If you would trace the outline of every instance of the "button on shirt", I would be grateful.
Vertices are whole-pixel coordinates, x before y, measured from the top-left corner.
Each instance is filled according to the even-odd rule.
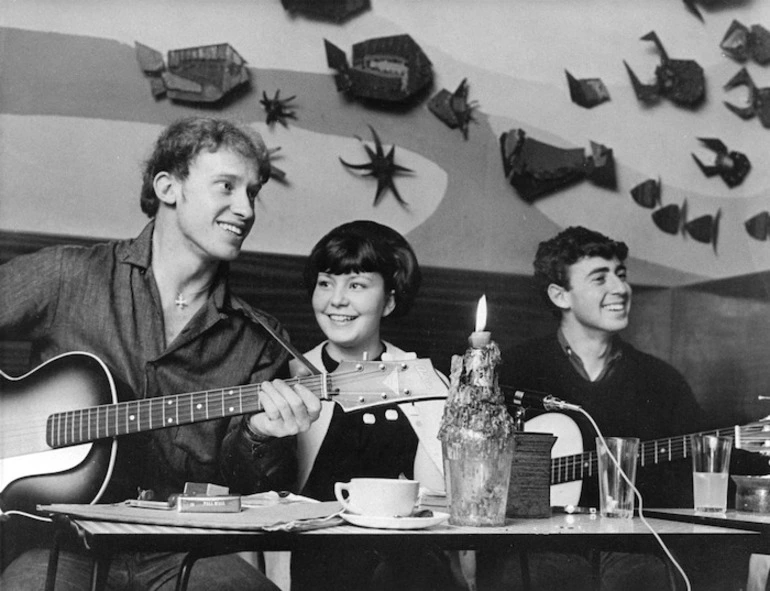
[[[151,266],[153,221],[148,224],[137,239],[108,242],[90,247],[60,246],[17,257],[0,268],[0,330],[6,338],[32,341],[33,365],[70,351],[88,351],[104,361],[121,387],[120,400],[141,399],[253,383],[273,378],[287,360],[285,352],[251,316],[257,314],[285,336],[276,320],[254,309],[229,292],[226,265],[222,267],[208,300],[173,342],[165,344],[163,313]],[[258,465],[252,465],[253,450],[238,418],[215,420],[123,437],[118,442],[123,450],[105,501],[135,496],[137,488],[155,490],[161,497],[182,490],[186,481],[213,482],[256,490],[289,488],[294,478],[293,439],[275,440],[264,445]]]

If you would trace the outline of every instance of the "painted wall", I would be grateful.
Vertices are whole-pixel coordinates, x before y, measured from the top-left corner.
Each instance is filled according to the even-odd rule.
[[[724,91],[722,85],[742,67],[722,54],[718,44],[733,19],[770,28],[770,3],[760,0],[728,1],[722,9],[702,5],[703,23],[676,0],[486,0],[372,0],[372,10],[340,26],[288,15],[277,0],[182,1],[0,0],[0,229],[80,236],[121,237],[136,235],[146,221],[137,206],[141,163],[158,131],[174,118],[204,110],[153,99],[135,60],[133,44],[137,40],[160,51],[227,41],[247,60],[252,76],[251,91],[212,111],[247,122],[262,133],[269,147],[281,147],[276,164],[287,172],[289,183],[268,183],[258,202],[259,219],[246,250],[304,255],[327,229],[349,219],[368,218],[387,223],[407,234],[424,265],[529,274],[536,244],[567,225],[582,224],[626,240],[632,249],[631,279],[636,283],[673,286],[770,270],[770,244],[750,238],[742,225],[751,216],[770,207],[770,131],[755,120],[742,121],[723,106],[723,99],[739,103],[747,98],[744,90]],[[430,114],[424,102],[401,111],[368,108],[337,93],[324,51],[324,38],[348,52],[352,44],[372,37],[409,33],[434,63],[435,91],[454,88],[467,76],[471,99],[480,103],[467,141]],[[593,139],[614,149],[619,189],[611,192],[584,182],[528,205],[504,180],[498,143],[501,132],[522,127],[529,136],[563,147],[586,148]],[[622,60],[626,60],[644,82],[650,81],[661,58],[653,45],[638,38],[655,29],[671,58],[695,59],[706,71],[707,99],[695,112],[665,102],[647,108],[636,101]],[[663,234],[651,221],[651,211],[634,203],[628,191],[643,179],[660,177],[663,184],[662,205],[687,203],[689,219],[721,211],[717,249],[684,236]],[[374,207],[375,182],[346,171],[337,158],[357,163],[367,161],[360,139],[370,142],[369,125],[376,129],[387,148],[395,144],[396,162],[415,171],[394,181],[409,207],[403,209],[389,193]],[[754,166],[742,186],[730,189],[718,178],[704,178],[691,158],[692,153],[709,162],[714,155],[699,147],[698,137],[716,137],[749,156]],[[564,69],[579,77],[601,77],[612,100],[589,111],[570,102]],[[280,89],[282,96],[295,95],[296,120],[268,128],[259,99]],[[770,86],[770,69],[750,61],[746,66],[759,87]]]

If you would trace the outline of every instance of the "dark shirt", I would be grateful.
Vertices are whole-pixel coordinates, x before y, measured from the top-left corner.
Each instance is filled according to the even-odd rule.
[[[532,389],[548,393],[580,406],[592,416],[605,436],[638,437],[642,442],[694,433],[702,429],[702,413],[690,388],[683,376],[666,362],[638,350],[618,338],[615,345],[618,349],[611,370],[595,381],[589,381],[580,374],[554,334],[544,338],[529,341],[512,352],[501,367],[501,382],[523,389]],[[638,468],[637,483],[647,507],[692,507],[692,469],[689,461],[681,459]],[[569,412],[580,428],[585,450],[594,450],[596,433],[588,420],[581,413]],[[598,506],[598,486],[596,477],[584,479],[580,505]]]
[[[418,439],[409,421],[397,404],[374,407],[363,411],[346,413],[339,405],[335,405],[329,427],[302,494],[324,501],[334,499],[334,482],[347,482],[357,477],[397,478],[402,474],[413,479],[413,464],[418,445]],[[326,372],[333,372],[339,364],[330,357],[324,348],[321,355]]]
[[[107,242],[89,248],[68,246],[50,248],[16,258],[0,267],[0,332],[4,337],[32,341],[33,365],[69,351],[87,351],[104,360],[121,387],[120,400],[141,399],[260,382],[274,377],[285,365],[287,354],[251,316],[258,315],[283,334],[276,320],[254,309],[229,291],[226,265],[222,267],[209,298],[173,342],[166,344],[160,299],[151,268],[151,239],[154,225],[151,221],[137,239]],[[289,489],[296,475],[295,442],[293,438],[276,439],[262,444],[251,443],[239,417],[151,431],[119,438],[118,464],[102,502],[113,502],[136,496],[138,489],[153,489],[159,499],[183,489],[185,482],[209,482],[228,485],[233,491],[245,493],[271,489]]]

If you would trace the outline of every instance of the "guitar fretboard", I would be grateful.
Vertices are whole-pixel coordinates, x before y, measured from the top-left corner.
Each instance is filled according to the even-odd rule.
[[[242,386],[123,402],[52,414],[47,418],[46,441],[51,447],[58,448],[107,438],[251,413],[259,412],[263,409],[259,399],[260,385],[251,384]],[[297,378],[285,381],[290,385],[301,382],[318,396],[324,391],[324,384],[320,376],[313,376],[309,382],[307,378]]]
[[[706,435],[731,436],[735,434],[735,427],[727,428],[661,439],[640,443],[638,465],[642,467],[691,457],[691,436],[696,435]],[[598,458],[595,450],[578,454],[553,458],[551,462],[551,481],[552,485],[584,479],[598,473]]]

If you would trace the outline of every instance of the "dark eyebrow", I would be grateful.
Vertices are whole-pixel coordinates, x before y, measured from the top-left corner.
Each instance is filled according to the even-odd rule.
[[[608,267],[598,267],[596,268],[591,270],[587,275],[587,277],[590,277],[596,275],[608,273],[610,272],[610,268]]]

